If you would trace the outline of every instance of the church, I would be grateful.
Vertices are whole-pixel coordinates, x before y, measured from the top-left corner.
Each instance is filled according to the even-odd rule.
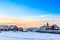
[[[58,30],[59,26],[58,28],[57,25],[55,25],[49,26],[48,22],[47,25],[46,30]]]
[[[52,30],[50,31],[55,30],[59,30],[60,29],[56,24],[51,26],[50,26],[48,22],[47,24],[40,27],[39,30],[42,31],[47,31]]]

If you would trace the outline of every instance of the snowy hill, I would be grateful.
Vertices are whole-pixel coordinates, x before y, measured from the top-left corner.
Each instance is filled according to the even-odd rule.
[[[0,33],[0,40],[60,40],[60,35],[58,34],[52,34],[46,33],[42,33],[30,32],[4,32]]]

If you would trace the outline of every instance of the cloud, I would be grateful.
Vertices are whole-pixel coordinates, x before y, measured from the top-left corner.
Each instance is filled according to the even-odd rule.
[[[37,21],[41,20],[39,21],[50,20],[60,20],[60,15],[56,15],[48,14],[45,14],[43,15],[32,16],[26,16],[18,17],[18,19],[25,20],[31,20]]]
[[[51,20],[60,20],[60,15],[56,15],[48,14],[39,15],[29,16],[22,16],[16,17],[18,16],[14,17],[11,17],[2,13],[1,15],[0,13],[0,19],[16,19],[22,21],[38,21]]]
[[[48,14],[43,14],[45,15],[41,15],[33,16],[33,18],[36,18],[38,20],[60,20],[60,15],[56,15]]]

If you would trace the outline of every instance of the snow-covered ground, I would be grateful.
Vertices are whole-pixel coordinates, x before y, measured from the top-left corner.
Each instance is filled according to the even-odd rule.
[[[30,32],[1,32],[0,35],[0,40],[60,40],[60,34],[52,34],[46,33],[42,33]]]

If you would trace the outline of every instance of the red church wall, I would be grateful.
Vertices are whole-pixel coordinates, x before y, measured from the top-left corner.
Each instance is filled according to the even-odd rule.
[[[46,28],[46,30],[55,30],[55,26],[53,25],[52,24],[51,28]]]

